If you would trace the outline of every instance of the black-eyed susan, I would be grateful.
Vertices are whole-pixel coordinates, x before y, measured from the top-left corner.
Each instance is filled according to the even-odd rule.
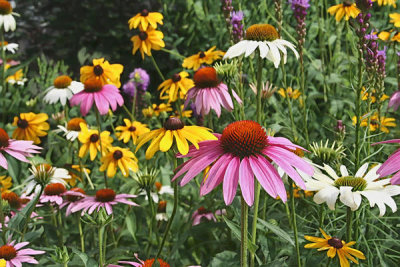
[[[10,190],[8,189],[12,187],[12,178],[8,176],[0,176],[0,188],[1,192],[5,192]]]
[[[378,38],[383,41],[388,41],[391,35],[391,32],[393,31],[383,31],[378,34]]]
[[[357,8],[356,4],[350,1],[346,0],[339,4],[331,7],[326,11],[331,15],[335,15],[335,18],[337,22],[341,21],[344,16],[346,21],[350,19],[350,17],[355,18],[356,18],[360,12],[360,9]]]
[[[383,6],[389,5],[393,5],[391,6],[396,7],[396,1],[398,0],[372,0],[372,2],[377,2],[379,6],[385,5]]]
[[[183,99],[186,95],[189,89],[193,88],[194,87],[194,83],[192,79],[186,78],[190,75],[187,72],[183,71],[182,72],[174,74],[171,79],[166,80],[159,85],[158,90],[161,90],[160,95],[160,99],[167,100],[170,102],[175,102],[178,98]]]
[[[110,84],[114,85],[119,88],[121,85],[120,80],[120,76],[123,71],[123,66],[120,64],[111,64],[103,58],[98,59],[92,59],[93,66],[85,66],[81,67],[80,72],[80,81],[83,83],[89,79],[94,78],[101,80],[101,85]]]
[[[389,133],[389,129],[386,127],[396,127],[395,118],[391,118],[382,116],[379,118],[378,114],[374,113],[370,118],[366,117],[366,115],[362,116],[360,126],[364,127],[368,127],[368,121],[369,119],[369,130],[371,131],[375,131],[379,129],[381,131],[387,133]],[[353,116],[352,120],[354,126],[357,122],[357,117]]]
[[[313,242],[305,245],[304,248],[315,248],[319,250],[317,251],[322,251],[327,250],[327,257],[334,258],[337,254],[339,259],[341,267],[346,267],[350,266],[349,261],[350,260],[358,265],[358,261],[356,258],[365,260],[364,254],[360,251],[350,247],[357,242],[352,241],[347,243],[344,241],[336,237],[332,237],[328,235],[320,228],[320,230],[324,238],[309,236],[303,236],[307,240]]]
[[[118,138],[118,140],[123,140],[124,143],[128,143],[131,138],[133,142],[135,145],[137,141],[137,138],[141,135],[150,131],[147,127],[148,126],[137,121],[133,121],[133,122],[128,119],[124,119],[125,126],[120,126],[116,127],[116,131],[120,131],[115,134]]]
[[[133,48],[132,52],[133,56],[139,49],[143,60],[144,58],[144,54],[149,55],[147,56],[152,56],[151,52],[152,48],[154,50],[160,50],[163,46],[164,48],[165,44],[163,40],[162,40],[164,36],[162,32],[158,31],[151,27],[148,27],[147,30],[140,29],[140,32],[136,35],[131,38],[131,40],[133,44]]]
[[[34,141],[34,144],[38,144],[41,143],[40,137],[46,136],[50,126],[46,121],[48,120],[48,115],[44,113],[35,114],[35,113],[30,112],[28,113],[21,113],[18,117],[14,117],[13,126],[17,126],[12,135],[13,138],[19,140],[29,140]]]
[[[213,51],[217,48],[216,47],[215,45],[208,50],[203,52],[203,51],[198,52],[198,53],[188,57],[184,59],[182,66],[183,67],[188,69],[192,69],[195,71],[199,69],[199,68],[202,64],[206,64],[210,65],[211,64],[215,61],[222,58],[225,54],[225,52],[219,50]]]
[[[391,17],[390,23],[393,23],[395,27],[400,27],[400,13],[391,13],[393,14],[389,14],[390,19]]]
[[[291,87],[289,87],[285,90],[284,88],[280,88],[278,91],[279,94],[284,98],[298,99],[300,97],[301,93],[298,89],[293,90]]]
[[[169,103],[168,104],[162,103],[160,105],[154,104],[150,107],[143,109],[142,112],[145,117],[150,118],[153,116],[157,116],[157,117],[163,112],[169,112],[173,110]]]
[[[144,9],[139,13],[137,14],[128,21],[129,27],[131,30],[140,26],[142,29],[146,31],[149,25],[155,29],[157,28],[157,23],[161,25],[163,25],[163,16],[161,13],[157,12],[150,12],[146,9]]]
[[[146,143],[151,140],[151,142],[146,152],[146,159],[151,159],[158,150],[164,152],[168,151],[171,147],[175,136],[175,139],[178,151],[183,155],[186,155],[189,151],[189,145],[187,141],[189,141],[198,149],[199,147],[198,142],[208,140],[217,140],[217,138],[212,134],[208,128],[197,126],[185,126],[183,122],[179,118],[175,117],[170,117],[164,124],[163,128],[157,129],[143,135],[139,137],[136,151],[142,146]]]
[[[90,151],[90,158],[92,161],[96,158],[98,150],[99,152],[102,148],[102,155],[108,152],[109,148],[110,148],[113,141],[112,137],[110,137],[110,132],[106,131],[101,132],[99,136],[99,130],[88,129],[87,125],[83,123],[80,124],[81,131],[79,134],[78,138],[82,145],[79,151],[79,157],[84,157]],[[99,143],[101,138],[101,144]]]
[[[110,179],[115,176],[118,166],[122,173],[126,178],[129,174],[129,170],[136,172],[138,169],[137,159],[133,153],[129,149],[118,147],[111,147],[108,153],[101,158],[102,165],[101,165],[99,170],[103,172],[107,169],[107,175]]]

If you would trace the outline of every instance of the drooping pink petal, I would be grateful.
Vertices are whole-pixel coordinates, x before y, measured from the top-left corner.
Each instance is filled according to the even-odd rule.
[[[109,108],[109,104],[106,99],[101,93],[102,92],[97,92],[95,93],[94,94],[94,98],[96,105],[97,109],[98,109],[100,114],[102,115],[106,115],[108,112]]]
[[[399,149],[393,153],[382,165],[377,171],[381,178],[382,177],[389,175],[399,170],[400,169],[400,165],[398,163],[400,159],[400,149]]]
[[[24,162],[28,162],[29,164],[29,160],[27,160],[25,156],[22,153],[18,152],[5,148],[4,151],[6,152],[15,158],[19,160]]]
[[[400,139],[392,139],[390,140],[382,141],[371,144],[373,146],[379,144],[395,143],[400,143]]]
[[[390,181],[392,185],[399,185],[400,183],[400,172],[398,172],[394,175],[393,176]]]
[[[304,151],[308,151],[302,147],[294,144],[289,140],[286,138],[280,137],[276,137],[268,136],[268,145],[271,146],[279,146],[284,147],[288,149],[294,149],[298,148]]]
[[[248,206],[252,206],[254,201],[254,173],[253,173],[250,165],[249,160],[246,156],[241,161],[239,169],[239,180],[240,186],[244,200],[245,200]]]
[[[233,157],[229,154],[224,154],[216,161],[209,171],[208,176],[208,177],[205,181],[201,186],[200,191],[200,195],[203,196],[209,193],[223,181],[224,176],[227,167],[232,158]]]
[[[0,151],[0,166],[6,169],[8,169],[8,164],[6,159]]]
[[[226,205],[230,205],[235,197],[238,184],[239,177],[239,173],[240,159],[236,157],[232,157],[231,162],[230,160],[229,164],[226,169],[225,174],[223,181],[223,190],[224,200],[226,204]]]
[[[86,94],[87,96],[86,98],[82,100],[80,108],[81,114],[85,117],[93,105],[94,99],[94,98],[93,94]]]
[[[268,151],[268,155],[275,154],[286,161],[289,164],[293,166],[307,174],[311,176],[314,172],[314,168],[307,162],[292,152],[280,147],[274,146],[269,146],[263,151]]]

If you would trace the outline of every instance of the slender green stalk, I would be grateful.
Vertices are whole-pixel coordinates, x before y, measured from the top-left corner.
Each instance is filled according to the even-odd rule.
[[[123,108],[126,113],[128,114],[132,121],[134,120],[134,116],[133,113],[131,113],[125,105],[122,105]],[[133,106],[132,111],[134,108]]]
[[[100,114],[97,108],[96,109],[96,118],[98,126],[100,147],[100,159],[103,155],[103,148],[101,135],[102,129],[101,125]],[[106,174],[105,170],[104,173],[103,171],[104,177],[105,187],[107,188],[108,186]]]
[[[248,246],[247,248],[248,236],[248,208],[247,204],[244,199],[242,195],[241,198],[241,257],[240,259],[241,267],[248,267],[247,252]]]
[[[85,247],[84,236],[83,232],[82,225],[81,221],[80,216],[78,213],[76,216],[78,224],[79,232],[80,236],[81,250],[82,253],[85,253]]]
[[[304,63],[303,50],[302,45],[300,48],[299,46],[300,64],[300,84],[301,98],[303,101],[302,106],[303,118],[304,132],[306,143],[306,147],[308,147],[310,143],[309,140],[308,126],[307,113],[307,107],[306,102],[307,100],[305,86],[305,76]]]
[[[350,207],[347,207],[346,222],[346,241],[349,242],[351,241],[352,233],[353,215]]]
[[[1,200],[0,203],[0,221],[2,229],[2,238],[5,245],[7,243],[6,236],[7,227],[4,225],[5,219],[3,208],[3,200]]]
[[[358,170],[360,163],[360,139],[361,109],[361,102],[362,80],[362,69],[363,61],[362,63],[363,58],[362,51],[359,51],[358,70],[358,84],[356,92],[356,115],[357,121],[356,119],[355,140],[355,160],[354,164],[355,166],[355,170]]]
[[[153,56],[151,56],[152,62],[154,66],[155,67],[157,72],[163,81],[165,80],[165,78],[159,68]]]
[[[292,223],[294,234],[295,243],[297,258],[297,266],[300,267],[301,267],[300,249],[298,239],[298,232],[296,219],[295,202],[295,198],[293,192],[293,182],[290,182],[289,189],[290,199],[291,211],[291,215]]]
[[[99,229],[98,233],[99,245],[99,266],[102,267],[104,266],[103,253],[103,240],[104,230],[104,226],[100,226]]]
[[[131,114],[131,118],[133,122],[135,119],[136,110],[137,94],[138,93],[136,88],[135,91],[132,105]]]
[[[256,112],[256,121],[261,124],[262,124],[262,72],[263,64],[263,60],[258,54],[258,61],[257,80],[257,93]]]
[[[0,89],[0,93],[3,89],[4,92],[4,96],[6,93],[6,80],[5,76],[6,68],[6,60],[5,51],[4,46],[5,48],[4,41],[4,36],[3,27],[1,27],[0,30],[0,36],[2,44],[1,49],[1,58],[3,63],[2,64],[2,88]]]
[[[164,48],[160,48],[162,49],[160,50],[168,53],[172,55],[174,55],[182,59],[185,59],[185,57],[178,52],[168,49]]]
[[[146,189],[146,192],[149,203],[151,213],[150,214],[149,231],[149,241],[146,247],[146,254],[148,258],[149,256],[149,251],[150,249],[153,232],[154,218],[154,213],[155,213],[153,200],[150,193],[150,189]]]

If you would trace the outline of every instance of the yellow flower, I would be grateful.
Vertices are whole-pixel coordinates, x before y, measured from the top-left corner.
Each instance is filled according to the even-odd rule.
[[[93,78],[99,79],[103,85],[108,84],[112,84],[119,88],[121,85],[120,80],[120,76],[123,71],[123,66],[120,64],[111,64],[103,58],[98,59],[93,59],[93,66],[85,66],[81,67],[80,72],[80,80],[83,84],[87,80]]]
[[[397,34],[393,36],[391,40],[394,41],[400,42],[400,33],[397,33]]]
[[[390,23],[394,23],[395,28],[396,27],[400,27],[400,13],[391,13],[393,14],[389,14],[390,19],[391,17]]]
[[[69,173],[71,177],[71,179],[66,179],[65,181],[73,187],[76,185],[77,181],[78,180],[82,182],[82,180],[80,176],[81,172],[81,170],[80,165],[71,165],[72,170],[69,171]],[[90,169],[83,167],[82,172],[84,175],[88,175],[91,173]]]
[[[379,120],[377,112],[369,118],[370,121],[369,128],[370,131],[375,131],[379,129],[381,131],[387,133],[389,133],[389,129],[387,127],[396,127],[395,118],[390,118],[384,117],[382,116]],[[361,121],[360,126],[364,127],[368,127],[368,118],[364,117],[367,115],[365,115],[361,117]],[[357,119],[355,115],[352,119],[354,126],[357,122]]]
[[[157,28],[157,23],[161,25],[163,25],[163,16],[161,13],[157,12],[149,12],[148,10],[144,9],[139,13],[137,14],[128,21],[129,27],[131,29],[137,28],[139,26],[144,30],[146,31],[149,25],[155,29]]]
[[[174,74],[171,79],[166,80],[159,85],[158,90],[161,90],[160,95],[160,99],[168,99],[170,103],[171,102],[175,102],[178,98],[183,99],[185,98],[187,91],[193,87],[194,87],[194,81],[188,78],[185,78],[189,76],[188,72],[183,71],[182,72]]]
[[[369,99],[372,102],[370,103],[375,103],[376,101],[376,90],[374,89],[372,89],[371,93],[366,92],[366,90],[364,86],[361,93],[362,96],[362,100],[365,101]],[[384,93],[380,99],[380,102],[382,102],[390,98],[388,95],[385,94]]]
[[[17,70],[14,74],[7,77],[6,80],[9,83],[13,84],[19,81],[22,81],[23,79],[23,71],[24,70],[21,69]],[[6,64],[6,69],[8,69],[10,65]]]
[[[161,112],[168,112],[173,110],[169,103],[167,104],[163,103],[159,105],[155,104],[152,104],[152,107],[149,107],[142,110],[142,112],[144,116],[150,118],[155,115],[156,116],[158,117],[159,116]]]
[[[6,267],[7,265],[7,261],[4,259],[0,259],[0,267]]]
[[[184,110],[184,105],[181,105],[180,107],[182,115],[182,117],[190,118],[192,116],[192,112],[194,111],[190,110]],[[180,118],[180,115],[178,110],[175,110],[174,112],[174,116]]]
[[[120,126],[116,127],[116,131],[122,131],[115,134],[118,138],[118,140],[123,140],[124,143],[128,143],[131,138],[132,138],[134,144],[136,145],[137,139],[137,137],[141,135],[150,131],[147,127],[148,126],[137,121],[132,122],[128,119],[124,119],[125,125],[127,126]]]
[[[198,149],[198,142],[208,140],[216,140],[217,138],[212,134],[208,128],[197,126],[185,126],[183,122],[179,118],[175,117],[171,117],[164,123],[164,127],[160,129],[154,130],[139,137],[136,152],[142,146],[149,141],[152,140],[146,152],[146,159],[151,159],[158,150],[164,152],[168,151],[171,147],[175,136],[175,138],[178,151],[183,155],[187,154],[189,150],[189,145],[187,141],[189,141]]]
[[[35,144],[40,144],[41,142],[40,138],[47,135],[47,131],[50,127],[46,120],[48,119],[48,115],[44,113],[35,114],[31,112],[29,113],[21,113],[18,117],[14,117],[13,126],[17,126],[12,135],[13,138],[19,140],[29,140],[34,141]]]
[[[372,2],[378,2],[379,7],[380,6],[385,5],[393,5],[391,6],[396,7],[396,0],[372,0]]]
[[[278,91],[278,92],[281,96],[285,98],[288,97],[292,99],[298,99],[301,94],[301,92],[297,89],[294,90],[290,87],[289,87],[285,90],[284,88],[280,88]]]
[[[163,40],[162,40],[164,36],[162,32],[158,31],[151,27],[148,27],[147,30],[140,29],[140,33],[136,35],[131,38],[132,44],[133,42],[133,47],[132,54],[134,55],[137,51],[139,49],[143,60],[144,58],[144,54],[149,55],[147,56],[152,56],[151,52],[152,48],[154,50],[160,50],[163,46],[164,48],[165,44]]]
[[[12,187],[12,178],[8,176],[0,176],[0,182],[1,192],[6,192],[10,190],[8,189]]]
[[[102,147],[102,155],[104,155],[109,149],[113,140],[110,136],[110,132],[106,131],[101,132],[99,137],[99,131],[97,130],[88,129],[86,124],[82,123],[80,125],[81,129],[78,138],[82,145],[79,151],[79,157],[82,158],[90,151],[90,159],[93,161],[96,157],[98,152]],[[100,143],[100,137],[101,139],[101,146]]]
[[[328,8],[327,12],[331,14],[331,15],[335,15],[335,18],[337,22],[341,21],[341,20],[345,15],[345,20],[349,20],[350,17],[355,18],[356,18],[360,11],[356,6],[356,4],[349,1],[343,1],[343,3]]]
[[[202,64],[206,64],[210,65],[211,64],[216,60],[217,60],[221,58],[225,55],[225,52],[219,50],[215,51],[216,47],[215,45],[205,52],[201,51],[196,54],[189,57],[185,58],[183,62],[182,67],[189,69],[193,69],[195,71],[199,69],[199,68]]]
[[[358,260],[355,258],[362,259],[366,259],[364,255],[361,251],[351,248],[356,242],[352,241],[348,243],[335,237],[328,236],[320,227],[320,230],[324,238],[315,237],[311,236],[304,236],[305,239],[315,243],[310,243],[303,246],[306,248],[316,248],[320,251],[328,250],[326,255],[331,258],[334,258],[337,253],[340,263],[340,267],[349,267],[350,265],[348,260],[350,259],[354,263],[358,264]]]
[[[129,174],[129,169],[135,172],[138,170],[137,159],[133,153],[129,150],[125,148],[115,147],[111,147],[109,151],[106,155],[101,158],[102,165],[101,165],[99,170],[103,172],[107,169],[107,175],[110,179],[115,176],[118,166],[122,173],[126,178]]]
[[[390,37],[392,30],[391,32],[383,31],[378,34],[378,38],[383,41],[388,41]]]

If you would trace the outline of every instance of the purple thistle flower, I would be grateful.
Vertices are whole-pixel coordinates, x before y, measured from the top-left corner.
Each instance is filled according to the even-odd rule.
[[[140,68],[135,68],[133,72],[131,72],[129,76],[130,80],[123,85],[123,91],[128,95],[132,97],[134,97],[137,89],[137,93],[142,94],[147,90],[150,81],[150,77],[146,71],[144,69]]]
[[[308,9],[310,7],[309,0],[288,0],[288,3],[292,5],[291,6],[292,10],[294,10],[298,7],[302,7],[304,9]]]
[[[244,17],[244,15],[242,11],[232,11],[230,15],[231,15],[231,19],[230,22],[232,26],[232,30],[233,38],[235,43],[238,42],[243,39],[243,26],[242,21]]]
[[[371,33],[366,35],[366,37],[365,35],[366,40],[377,40],[378,38],[377,34],[373,32],[375,31],[371,30]]]

